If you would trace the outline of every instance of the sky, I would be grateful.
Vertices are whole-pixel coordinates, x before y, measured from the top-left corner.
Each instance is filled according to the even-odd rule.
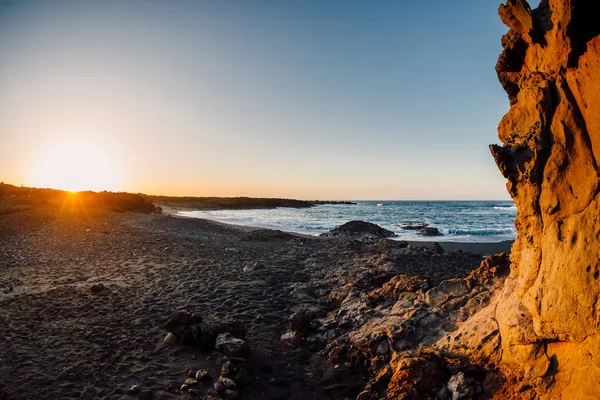
[[[170,195],[288,197],[306,199],[496,199],[509,199],[504,182],[487,147],[498,142],[496,127],[510,105],[493,69],[501,49],[500,38],[507,30],[497,16],[498,1],[322,1],[273,0],[169,1],[59,1],[0,0],[0,181],[25,186],[52,186],[52,177],[75,174],[92,188]],[[78,161],[69,159],[68,151],[81,148]]]

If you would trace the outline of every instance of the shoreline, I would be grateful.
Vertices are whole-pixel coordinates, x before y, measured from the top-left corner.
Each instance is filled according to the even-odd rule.
[[[510,254],[512,245],[515,240],[508,240],[497,242],[480,242],[440,241],[430,240],[424,237],[423,240],[405,240],[398,238],[388,238],[391,240],[404,241],[415,246],[424,246],[431,243],[438,243],[446,252],[450,252],[458,250],[485,255],[489,255],[503,253]],[[320,238],[319,234],[314,235],[310,233],[290,230],[280,229],[271,226],[247,225],[226,221],[216,218],[201,218],[179,214],[179,212],[194,211],[204,211],[193,209],[182,209],[171,207],[161,205],[164,214],[179,218],[185,218],[209,221],[224,225],[237,227],[241,229],[259,229],[276,230],[304,237],[316,238]]]

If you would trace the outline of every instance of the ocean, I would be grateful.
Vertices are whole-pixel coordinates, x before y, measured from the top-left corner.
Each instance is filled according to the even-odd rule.
[[[250,210],[184,211],[177,213],[184,216],[209,219],[227,223],[276,229],[313,235],[318,235],[351,220],[360,220],[374,223],[394,232],[399,235],[394,239],[416,241],[430,241],[490,243],[516,239],[516,231],[514,224],[516,208],[512,201],[357,201],[355,205],[320,205],[309,208],[285,208]],[[412,230],[401,229],[403,225],[425,223],[437,228],[444,235],[435,237],[422,237]]]

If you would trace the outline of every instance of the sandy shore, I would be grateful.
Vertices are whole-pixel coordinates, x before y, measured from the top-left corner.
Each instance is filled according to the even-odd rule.
[[[515,240],[507,240],[507,241],[487,243],[459,242],[455,242],[435,241],[440,244],[444,250],[450,252],[455,250],[459,250],[486,255],[496,254],[504,252],[505,253],[510,254],[512,245]],[[197,209],[186,207],[173,207],[161,205],[164,213],[169,214],[175,217],[183,218],[187,218],[187,216],[178,214],[183,211],[198,211]],[[211,219],[205,219],[218,223],[222,223],[226,225],[232,225],[240,228],[241,229],[249,227],[226,222],[222,222]],[[408,241],[408,243],[417,246],[422,246],[432,242],[424,241]],[[315,236],[300,233],[298,232],[287,232],[289,233],[301,236],[309,237],[313,237]],[[262,227],[256,227],[253,229],[262,229]]]
[[[222,361],[219,355],[192,347],[166,345],[164,325],[174,311],[181,309],[197,312],[210,320],[236,319],[246,326],[250,354],[244,366],[252,380],[251,385],[239,391],[243,398],[259,399],[310,398],[341,398],[340,383],[324,376],[314,351],[307,347],[288,348],[279,339],[287,329],[287,319],[294,305],[308,302],[327,308],[323,295],[331,291],[326,282],[369,265],[392,265],[395,272],[430,277],[434,283],[450,277],[463,277],[480,264],[481,256],[459,253],[437,254],[419,250],[386,259],[379,247],[350,240],[332,240],[222,224],[207,220],[98,210],[62,210],[50,208],[24,211],[0,216],[0,347],[0,383],[12,399],[125,398],[181,398],[180,386],[190,372],[205,367],[213,377],[218,377]],[[494,251],[502,246],[447,244],[441,245],[449,251],[454,245],[465,250]],[[301,289],[312,282],[313,287],[322,286],[319,293],[307,293]],[[130,395],[127,390],[138,384],[139,392]],[[94,293],[91,288],[100,283],[104,289]]]

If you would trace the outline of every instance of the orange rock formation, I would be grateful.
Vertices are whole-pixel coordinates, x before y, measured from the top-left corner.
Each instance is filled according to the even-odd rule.
[[[540,397],[574,399],[600,397],[600,212],[599,181],[600,149],[600,22],[597,2],[590,0],[543,0],[537,9],[532,11],[525,0],[510,0],[499,8],[500,18],[510,29],[502,39],[504,49],[496,67],[499,78],[510,99],[511,107],[499,124],[498,133],[504,147],[492,145],[491,150],[498,166],[508,180],[507,188],[518,208],[516,223],[518,238],[513,247],[511,272],[495,311],[502,345],[501,361],[507,368],[520,372],[531,385],[530,394]]]

